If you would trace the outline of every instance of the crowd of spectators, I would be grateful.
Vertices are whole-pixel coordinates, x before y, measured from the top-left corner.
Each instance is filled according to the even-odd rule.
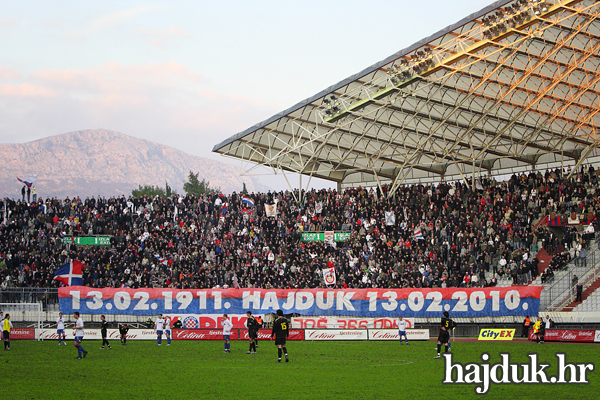
[[[0,277],[3,287],[56,287],[60,282],[53,280],[53,272],[69,260],[79,260],[85,263],[83,284],[92,287],[133,287],[211,288],[216,287],[306,288],[324,287],[322,268],[335,267],[338,287],[364,288],[451,287],[492,286],[505,275],[512,277],[514,284],[528,284],[538,273],[536,254],[542,246],[553,257],[549,272],[561,268],[568,262],[575,246],[586,246],[578,230],[570,226],[551,230],[537,222],[544,216],[577,214],[583,219],[595,219],[599,209],[597,170],[586,166],[569,178],[560,170],[515,175],[505,181],[483,178],[472,188],[461,182],[400,187],[393,196],[388,196],[389,187],[366,189],[291,191],[246,194],[251,202],[242,202],[242,195],[173,196],[169,198],[98,197],[57,199],[39,198],[34,203],[5,199],[0,206],[7,213],[0,225]],[[337,242],[303,242],[301,232],[348,231],[349,239]],[[81,246],[65,243],[64,237],[111,235],[111,246]],[[277,215],[268,217],[264,207],[276,203]]]

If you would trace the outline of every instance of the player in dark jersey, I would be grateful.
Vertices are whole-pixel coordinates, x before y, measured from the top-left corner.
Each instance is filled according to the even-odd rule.
[[[108,323],[106,320],[104,315],[101,315],[101,329],[102,343],[102,347],[99,349],[104,349],[105,343],[108,347],[108,349],[112,349],[107,339],[107,333]]]
[[[260,327],[259,323],[251,313],[251,311],[247,311],[247,318],[246,325],[248,330],[248,334],[250,343],[250,349],[245,353],[250,354],[254,354],[257,352],[256,347],[256,340],[258,335],[258,331]]]
[[[126,336],[128,332],[129,328],[126,324],[123,324],[119,327],[119,331],[122,345],[126,345]]]
[[[444,311],[441,321],[440,333],[439,333],[437,345],[437,356],[433,358],[437,359],[441,358],[440,356],[440,352],[442,344],[444,344],[446,353],[450,351],[449,344],[450,332],[456,325],[453,320],[449,319],[449,313]]]
[[[285,355],[285,359],[287,363],[289,360],[287,350],[285,346],[286,342],[286,339],[289,335],[289,324],[286,318],[283,317],[283,310],[277,310],[277,319],[274,321],[272,330],[271,339],[275,336],[276,341],[275,342],[278,348],[278,363],[282,363],[281,362],[282,351]]]

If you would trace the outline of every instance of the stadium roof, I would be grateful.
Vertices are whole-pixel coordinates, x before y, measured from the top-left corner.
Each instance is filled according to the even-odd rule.
[[[327,179],[344,186],[368,185],[392,183],[392,193],[400,184],[464,179],[469,184],[480,174],[499,175],[579,164],[600,157],[596,132],[600,126],[599,105],[600,81],[600,3],[592,0],[512,1],[501,0],[441,31],[336,84],[280,113],[216,145],[212,151],[249,162],[247,173],[260,166]]]

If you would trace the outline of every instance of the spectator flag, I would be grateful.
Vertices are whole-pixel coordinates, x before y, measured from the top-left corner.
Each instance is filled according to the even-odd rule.
[[[323,276],[324,281],[326,285],[335,285],[336,283],[336,277],[335,268],[326,268],[322,270]]]
[[[391,226],[395,225],[395,215],[394,211],[391,211],[387,212],[386,210],[385,215],[385,222],[386,226]]]
[[[247,196],[243,196],[242,199],[242,204],[244,207],[245,208],[250,208],[255,206],[255,204],[253,200],[249,197]]]
[[[254,210],[253,209],[249,209],[241,208],[240,211],[243,215],[247,215],[248,216],[252,214]]]
[[[221,212],[221,216],[225,216],[227,214],[228,208],[228,203],[223,203],[222,205]]]
[[[57,280],[61,282],[67,286],[83,286],[82,275],[83,263],[79,261],[72,261],[65,264],[60,268],[54,272],[54,276],[53,280]]]
[[[167,265],[168,265],[168,261],[163,257],[162,258],[159,254],[155,254],[155,256],[160,264]]]
[[[265,204],[265,208],[266,216],[269,217],[276,217],[277,215],[277,204]]]
[[[420,226],[417,226],[414,231],[414,235],[417,240],[424,240],[424,237],[422,233],[421,228]]]
[[[315,213],[320,214],[322,213],[323,207],[323,203],[321,202],[317,202],[315,205]]]
[[[23,180],[18,177],[17,176],[17,180],[23,183],[28,187],[31,188],[36,177],[36,175],[30,175],[27,179]]]
[[[253,200],[249,197],[247,196],[243,196],[242,199],[242,207],[240,208],[240,212],[244,215],[248,216],[252,214],[255,204]]]

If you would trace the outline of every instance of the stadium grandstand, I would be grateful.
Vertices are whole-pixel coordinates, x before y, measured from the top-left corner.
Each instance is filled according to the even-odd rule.
[[[598,151],[599,72],[600,3],[592,1],[500,1],[215,146],[215,152],[247,162],[247,174],[261,166],[337,182],[337,190],[300,190],[245,194],[159,197],[38,199],[35,203],[6,199],[0,205],[4,215],[0,227],[0,302],[48,302],[61,284],[52,274],[70,260],[83,261],[82,285],[97,288],[327,288],[322,269],[335,268],[337,288],[459,288],[543,284],[542,310],[587,309],[599,298],[594,292],[598,276],[597,225],[600,218]],[[100,244],[79,242],[77,237],[109,237]],[[575,302],[576,286],[582,285],[583,298]],[[328,240],[320,236],[324,232],[336,233]]]

